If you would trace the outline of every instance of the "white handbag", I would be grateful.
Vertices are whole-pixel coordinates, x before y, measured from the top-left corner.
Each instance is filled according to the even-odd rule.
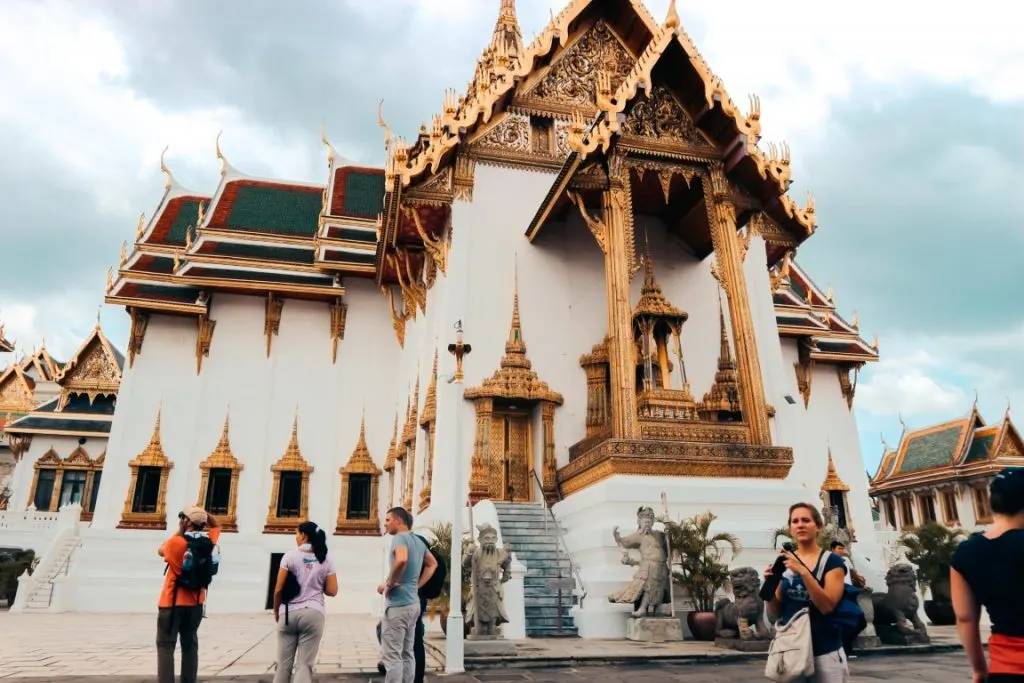
[[[777,626],[775,636],[771,643],[765,670],[765,677],[776,683],[790,683],[812,675],[815,673],[810,617],[808,608],[802,608],[786,624]]]

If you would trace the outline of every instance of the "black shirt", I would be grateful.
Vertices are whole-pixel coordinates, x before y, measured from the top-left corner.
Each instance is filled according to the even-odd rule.
[[[959,544],[951,564],[966,580],[970,586],[977,602],[987,608],[992,624],[992,632],[1012,637],[1024,638],[1024,589],[1021,584],[1024,579],[1024,529],[1008,530],[998,537],[990,539],[977,532]]]

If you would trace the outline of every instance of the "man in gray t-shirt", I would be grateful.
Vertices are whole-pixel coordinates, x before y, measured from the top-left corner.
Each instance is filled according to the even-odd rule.
[[[415,672],[415,660],[414,649],[416,624],[420,617],[420,602],[417,589],[430,579],[437,565],[436,559],[410,531],[412,516],[402,507],[390,509],[385,518],[385,530],[393,537],[389,558],[390,573],[385,582],[378,587],[378,592],[386,596],[386,605],[381,627],[382,662],[386,669],[386,683],[413,683]]]

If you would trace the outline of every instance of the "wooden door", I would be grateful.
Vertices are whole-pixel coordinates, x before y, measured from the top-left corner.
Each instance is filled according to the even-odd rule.
[[[522,502],[530,502],[533,485],[531,473],[532,464],[530,418],[529,414],[495,413],[492,421],[491,442],[491,456],[488,468],[490,488],[490,493],[493,500]]]

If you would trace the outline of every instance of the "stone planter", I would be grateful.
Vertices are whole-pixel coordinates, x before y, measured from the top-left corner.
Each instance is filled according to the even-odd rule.
[[[697,640],[704,641],[714,641],[715,637],[716,621],[716,616],[714,612],[689,612],[686,617],[687,625]]]

